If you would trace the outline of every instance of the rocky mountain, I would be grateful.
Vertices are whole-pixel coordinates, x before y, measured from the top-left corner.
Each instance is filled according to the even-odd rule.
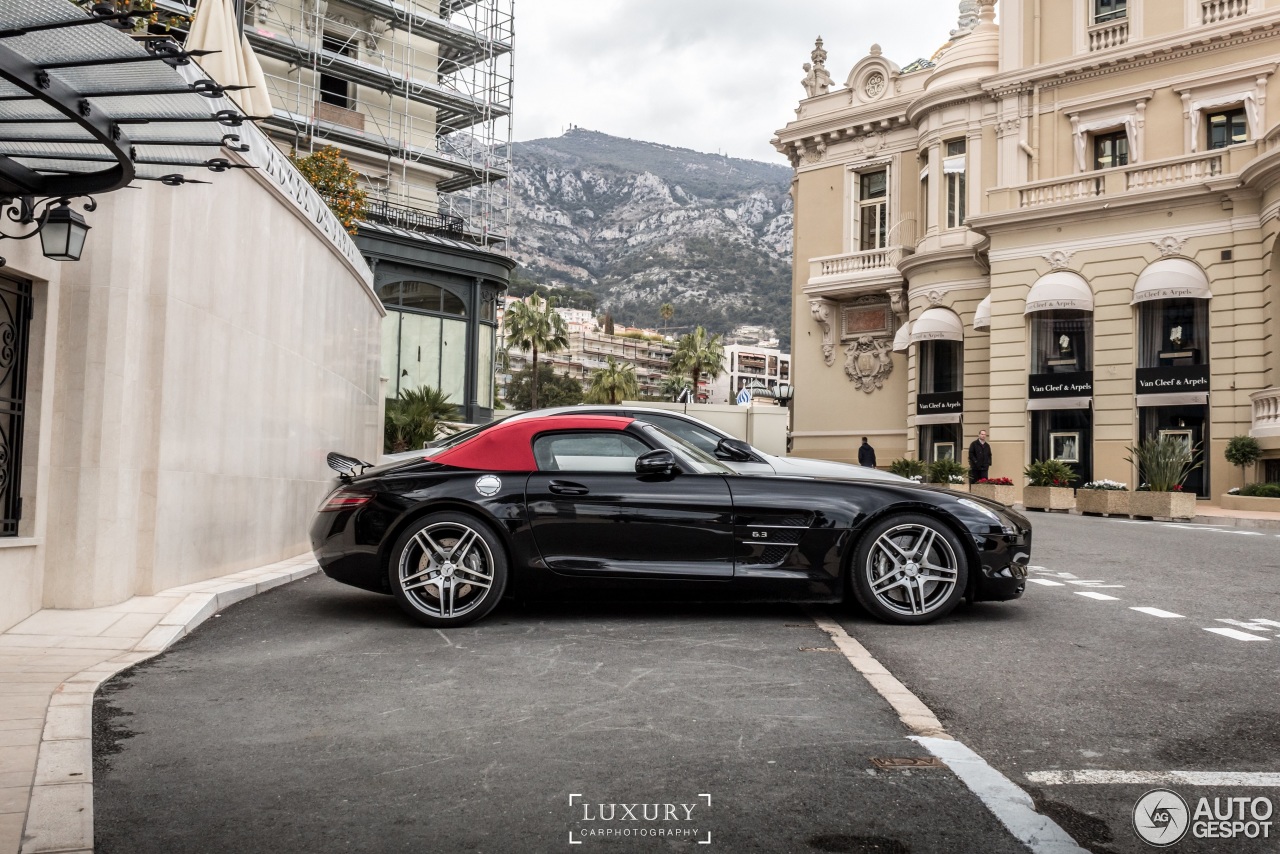
[[[726,332],[742,322],[774,327],[789,344],[792,217],[789,190],[792,173],[786,166],[732,158],[574,129],[562,136],[514,144],[515,238],[506,246],[535,281],[589,290],[599,296],[599,306],[621,323],[684,330],[700,323],[713,332]],[[666,325],[659,315],[660,305],[669,302],[675,307],[675,317]]]

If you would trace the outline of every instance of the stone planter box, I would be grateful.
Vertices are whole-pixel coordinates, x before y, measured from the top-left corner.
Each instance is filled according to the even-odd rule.
[[[1191,493],[1167,492],[1133,492],[1130,501],[1130,514],[1138,517],[1192,519],[1196,514],[1196,496]]]
[[[1131,493],[1127,490],[1079,489],[1076,493],[1076,510],[1083,514],[1110,515],[1119,515],[1128,516],[1130,512],[1130,499]]]
[[[1059,487],[1043,487],[1029,486],[1024,489],[1023,504],[1028,509],[1069,511],[1075,507],[1075,493],[1071,488]]]
[[[1220,505],[1223,509],[1230,510],[1253,512],[1280,512],[1280,498],[1273,498],[1250,496],[1230,495],[1221,495]]]
[[[1016,501],[1016,486],[1012,485],[982,484],[977,483],[970,485],[970,492],[974,495],[996,501],[1007,506],[1012,506]]]
[[[967,493],[971,491],[969,483],[953,484],[945,484],[951,491],[958,491]]]

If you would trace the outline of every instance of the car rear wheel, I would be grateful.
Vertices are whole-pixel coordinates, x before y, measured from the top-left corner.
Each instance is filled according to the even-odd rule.
[[[923,624],[938,619],[953,610],[963,597],[968,581],[968,562],[962,542],[946,525],[931,517],[919,514],[901,514],[889,517],[872,526],[859,542],[852,569],[851,585],[857,602],[874,616],[885,621],[903,624]]]
[[[482,618],[497,606],[505,588],[508,572],[507,560],[501,541],[488,525],[469,515],[452,512],[430,514],[416,522],[400,536],[392,550],[388,570],[391,590],[402,610],[422,624],[439,628],[460,626]]]

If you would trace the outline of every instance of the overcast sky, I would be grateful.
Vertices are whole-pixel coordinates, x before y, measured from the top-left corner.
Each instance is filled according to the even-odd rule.
[[[866,0],[810,0],[780,3],[775,0],[524,0],[516,5],[515,137],[518,141],[560,135],[570,124],[615,135],[733,156],[784,163],[767,141],[791,118],[804,91],[800,84],[815,37],[822,35],[829,55],[826,65],[837,87],[842,86],[853,65],[878,41],[887,57],[903,66],[921,56],[928,57],[947,40],[958,19],[959,0],[898,0],[889,3]]]

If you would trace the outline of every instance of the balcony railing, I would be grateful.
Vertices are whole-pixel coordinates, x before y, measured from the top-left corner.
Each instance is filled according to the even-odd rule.
[[[1255,393],[1251,397],[1253,408],[1253,420],[1250,435],[1254,438],[1280,436],[1280,386]]]
[[[1202,0],[1201,6],[1202,12],[1202,23],[1208,25],[1236,18],[1248,14],[1249,8],[1249,0]]]
[[[367,199],[362,218],[371,222],[384,224],[422,233],[462,237],[465,231],[463,217],[392,204],[380,199]]]
[[[1180,159],[1175,161],[1141,165],[1126,170],[1126,190],[1131,192],[1157,189],[1186,184],[1197,183],[1222,174],[1223,170],[1223,156],[1219,154],[1206,154],[1190,159]]]
[[[1129,21],[1125,18],[1092,25],[1088,30],[1089,50],[1093,52],[1120,46],[1128,42],[1129,34]]]
[[[1099,197],[1105,195],[1105,183],[1102,176],[1091,175],[1087,177],[1077,177],[1049,182],[1044,182],[1021,188],[1019,192],[1019,208],[1027,208],[1077,201]]]

